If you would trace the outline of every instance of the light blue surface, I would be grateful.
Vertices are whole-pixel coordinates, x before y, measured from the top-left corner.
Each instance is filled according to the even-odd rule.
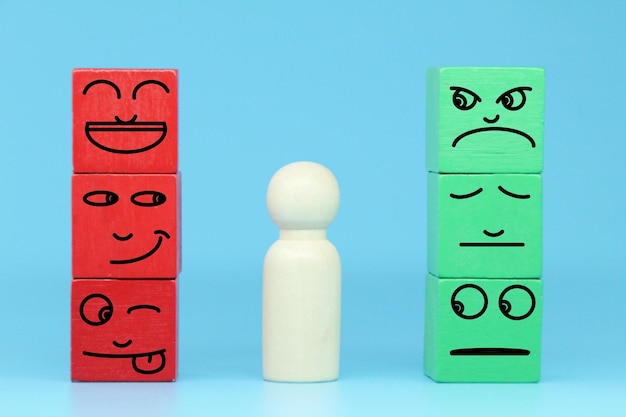
[[[620,414],[626,404],[626,328],[624,155],[626,150],[626,39],[624,2],[530,2],[481,1],[465,2],[330,2],[315,4],[231,2],[2,2],[0,6],[0,142],[2,237],[0,241],[0,416],[196,416],[324,416],[481,415],[534,416]],[[426,172],[424,166],[424,99],[426,67],[450,65],[505,66],[541,66],[546,68],[546,102],[544,200],[544,322],[543,381],[535,385],[454,385],[433,383],[422,374],[422,343],[426,254]],[[69,382],[69,298],[70,278],[71,70],[75,67],[172,67],[180,70],[180,168],[183,173],[184,270],[180,278],[180,380],[173,384],[77,384]],[[321,162],[335,173],[342,191],[342,208],[328,235],[341,253],[344,266],[341,379],[336,383],[304,385],[263,383],[260,362],[261,267],[264,254],[278,234],[265,209],[265,191],[271,175],[284,164],[303,159]]]

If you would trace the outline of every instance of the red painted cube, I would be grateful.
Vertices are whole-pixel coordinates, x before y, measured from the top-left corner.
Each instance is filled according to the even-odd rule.
[[[176,280],[72,280],[71,307],[71,379],[75,381],[172,381],[176,379],[177,345],[177,307]]]
[[[180,269],[180,174],[73,174],[72,179],[72,272],[74,278],[118,278],[175,279]]]
[[[176,70],[98,69],[74,69],[73,74],[72,90],[73,108],[73,167],[75,173],[176,173],[178,163],[178,91]]]

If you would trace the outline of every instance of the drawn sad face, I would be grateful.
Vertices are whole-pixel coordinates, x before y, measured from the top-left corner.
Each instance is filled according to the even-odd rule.
[[[90,175],[74,175],[72,188],[73,242],[73,277],[81,278],[175,278],[179,270],[178,251],[178,190],[177,176],[172,174],[154,175],[137,175],[94,174]]]
[[[125,381],[166,381],[175,379],[176,343],[176,282],[172,280],[72,280],[72,379],[76,380]]]
[[[446,174],[428,173],[429,208],[429,246],[429,271],[439,277],[454,278],[537,278],[541,276],[542,264],[542,189],[541,176],[536,174]]]
[[[74,172],[109,172],[142,173],[175,172],[177,168],[177,72],[172,70],[75,70],[73,76],[73,116]]]

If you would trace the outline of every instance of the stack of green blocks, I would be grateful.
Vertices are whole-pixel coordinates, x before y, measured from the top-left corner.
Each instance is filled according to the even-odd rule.
[[[542,192],[544,89],[544,71],[540,68],[460,68],[430,68],[427,77],[426,163],[428,172],[428,263],[424,360],[426,375],[439,382],[536,382],[540,379],[542,303]]]

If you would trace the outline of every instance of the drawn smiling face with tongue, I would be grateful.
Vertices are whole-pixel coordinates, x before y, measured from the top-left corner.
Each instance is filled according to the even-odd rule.
[[[85,280],[75,279],[72,284],[72,379],[82,381],[171,381],[175,379],[176,362],[176,284],[174,280]]]

